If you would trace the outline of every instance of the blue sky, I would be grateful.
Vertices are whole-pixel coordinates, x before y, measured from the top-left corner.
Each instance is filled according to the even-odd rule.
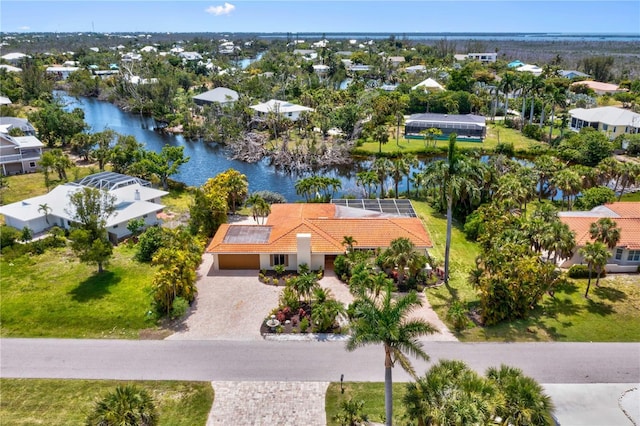
[[[86,32],[94,30],[98,32],[350,32],[504,32],[617,33],[640,34],[640,0],[608,1],[540,1],[505,0],[445,1],[335,0],[315,1],[311,0],[281,1],[274,0],[246,1],[242,0],[182,1],[135,0],[131,1],[87,0],[0,0],[0,30],[7,32]]]

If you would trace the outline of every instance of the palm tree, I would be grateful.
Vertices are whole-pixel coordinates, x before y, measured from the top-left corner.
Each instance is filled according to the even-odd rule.
[[[588,242],[584,247],[579,250],[579,253],[587,264],[589,271],[588,283],[586,289],[584,297],[588,299],[588,294],[590,287],[593,269],[597,270],[598,282],[599,280],[602,269],[606,264],[610,254],[606,246],[602,242],[596,241],[592,243]]]
[[[520,369],[502,365],[499,369],[493,367],[488,369],[486,375],[489,380],[496,384],[503,397],[503,404],[498,405],[497,416],[501,417],[502,425],[547,425],[551,426],[556,424],[553,418],[554,405],[549,396],[545,394],[543,388],[533,379],[524,375]]]
[[[562,197],[563,205],[566,198],[566,207],[569,212],[572,208],[572,197],[578,194],[582,189],[582,183],[581,176],[574,170],[570,168],[566,168],[558,171],[552,179],[554,187],[555,187],[562,191]]]
[[[331,332],[338,316],[343,315],[346,311],[343,304],[334,298],[330,289],[326,289],[322,287],[318,286],[313,289],[313,296],[314,302],[311,317],[312,322],[316,331],[322,333],[327,332]]]
[[[372,193],[372,186],[374,189],[378,182],[378,177],[375,172],[371,170],[361,171],[356,174],[356,183],[358,186],[362,186],[365,191],[365,198],[370,198]]]
[[[380,198],[385,198],[386,194],[384,185],[390,170],[392,169],[393,165],[389,159],[385,158],[377,158],[372,165],[372,169],[377,175],[380,185]]]
[[[406,353],[424,360],[428,360],[428,356],[417,338],[437,331],[432,325],[421,319],[408,320],[408,316],[415,308],[420,307],[422,303],[414,291],[395,300],[392,293],[392,284],[388,283],[385,293],[381,299],[374,299],[364,294],[354,302],[355,312],[351,327],[351,334],[345,348],[349,351],[371,344],[383,344],[385,355],[385,403],[386,425],[392,425],[393,411],[392,388],[392,369],[397,361],[405,371],[415,377],[415,371]]]
[[[415,251],[415,246],[409,238],[400,237],[391,241],[390,246],[383,253],[384,265],[391,268],[396,267],[398,275],[398,284],[401,285],[403,283],[405,274],[405,268],[411,265],[413,269],[420,269],[419,266],[420,261],[424,261],[421,267],[424,267],[426,263],[426,259],[419,259],[420,254]]]
[[[92,426],[153,426],[159,423],[153,400],[146,390],[138,388],[136,385],[126,385],[118,385],[114,391],[110,393],[104,398],[96,403],[93,411],[87,418],[86,424]]]
[[[342,241],[341,244],[346,247],[347,252],[352,253],[354,248],[354,245],[358,243],[357,242],[354,238],[353,236],[344,236]]]
[[[469,161],[458,153],[455,145],[457,134],[451,133],[449,137],[449,144],[447,160],[434,162],[427,167],[426,174],[426,180],[428,183],[435,182],[440,185],[441,194],[445,199],[447,207],[447,227],[445,251],[444,282],[448,284],[449,278],[450,256],[451,236],[454,198],[460,198],[460,195],[466,194],[469,199],[477,198],[480,193],[480,188],[478,184],[482,179],[481,172],[479,164]]]
[[[405,156],[401,156],[396,158],[392,161],[392,167],[391,172],[392,178],[394,182],[394,186],[395,192],[394,191],[395,198],[399,198],[399,184],[402,179],[410,170],[410,166]]]
[[[517,77],[515,73],[510,71],[507,71],[502,78],[500,85],[500,90],[504,93],[505,97],[504,117],[506,119],[508,115],[509,93],[514,87],[517,81]]]
[[[596,222],[591,224],[589,232],[592,239],[605,244],[608,249],[612,249],[615,248],[621,237],[620,230],[615,221],[609,218],[601,218]]]
[[[442,426],[449,425],[477,425],[492,424],[498,408],[504,405],[502,396],[495,383],[481,376],[466,365],[462,361],[452,360],[443,360],[430,368],[428,372],[414,383],[407,384],[406,391],[403,401],[411,420],[417,419],[419,426],[434,425]]]
[[[49,219],[49,215],[52,211],[52,208],[46,203],[42,203],[44,204],[40,204],[38,208],[38,212],[40,212],[44,213],[45,217],[45,220],[48,226],[50,224]]]
[[[425,136],[425,144],[426,146],[426,141],[428,141],[432,142],[434,147],[436,146],[436,139],[437,137],[442,135],[442,131],[438,128],[429,128],[427,129],[421,130],[420,133],[421,134]]]
[[[552,134],[554,126],[555,113],[555,109],[556,105],[560,105],[565,106],[566,98],[566,94],[564,90],[559,88],[553,87],[548,94],[548,99],[551,105],[550,107],[551,111],[549,137],[549,143],[552,143]]]

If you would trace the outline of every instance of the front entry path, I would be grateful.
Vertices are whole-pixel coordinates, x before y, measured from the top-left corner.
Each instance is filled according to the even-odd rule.
[[[197,296],[186,318],[175,329],[175,333],[169,336],[166,340],[261,340],[260,327],[263,321],[277,305],[283,288],[265,284],[258,281],[258,270],[212,270],[212,256],[205,255],[198,271]],[[425,296],[421,293],[422,307],[413,312],[412,317],[419,317],[428,321],[439,331],[422,339],[429,341],[456,341],[456,338],[434,312]],[[347,306],[354,300],[347,285],[337,278],[333,270],[327,270],[324,277],[319,281],[321,286],[330,289],[335,298]]]
[[[214,401],[206,426],[225,426],[230,424],[242,426],[249,426],[295,425],[322,426],[326,425],[325,402],[325,395],[329,382],[243,382],[215,381],[211,384],[215,391]]]

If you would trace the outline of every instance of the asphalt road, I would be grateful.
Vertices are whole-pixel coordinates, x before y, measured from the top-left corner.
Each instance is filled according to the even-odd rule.
[[[338,381],[343,373],[345,381],[384,381],[383,346],[370,346],[347,353],[342,342],[198,341],[160,341],[41,339],[0,339],[0,377],[25,378],[64,378],[150,380],[263,381]],[[541,383],[640,383],[640,343],[483,343],[425,342],[424,347],[433,362],[439,359],[460,359],[482,373],[488,366],[498,366],[502,363],[518,367]],[[393,371],[395,381],[409,381],[409,376],[399,367]],[[429,368],[429,362],[413,362],[420,375]]]

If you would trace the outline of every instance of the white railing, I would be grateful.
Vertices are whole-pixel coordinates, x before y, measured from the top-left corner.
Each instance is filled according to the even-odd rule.
[[[27,152],[20,154],[0,155],[0,164],[3,164],[17,162],[24,160],[30,160],[39,159],[42,155],[38,152]]]

